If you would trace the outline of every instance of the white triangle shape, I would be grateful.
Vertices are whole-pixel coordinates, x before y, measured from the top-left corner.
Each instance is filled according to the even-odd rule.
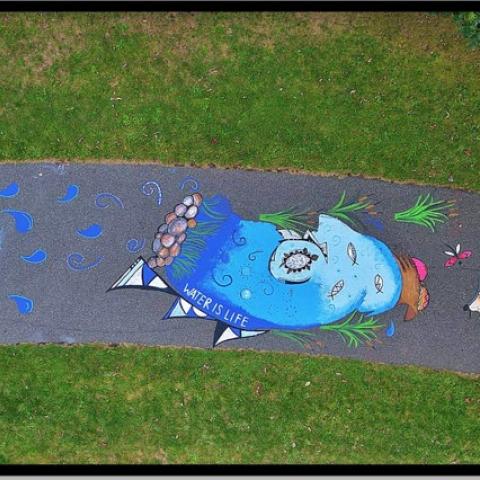
[[[261,330],[253,331],[245,330],[241,330],[240,335],[241,333],[241,338],[244,338],[257,336],[262,334],[266,332],[267,331]]]
[[[142,274],[141,274],[144,263],[143,259],[138,259],[121,277],[110,289],[113,289],[124,286],[133,285],[142,285]]]
[[[237,334],[229,327],[225,329],[221,336],[220,336],[215,344],[215,346],[219,345],[219,344],[228,340],[239,338]]]
[[[206,317],[207,315],[207,314],[198,309],[199,308],[193,307],[193,312],[199,317]]]
[[[192,307],[192,305],[182,298],[180,300],[180,305],[183,310],[186,314],[189,312]]]
[[[150,287],[161,289],[167,289],[168,287],[168,285],[158,276],[157,276],[147,285]]]

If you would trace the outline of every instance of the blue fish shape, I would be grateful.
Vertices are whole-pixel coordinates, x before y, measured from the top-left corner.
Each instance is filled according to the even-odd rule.
[[[47,258],[47,256],[46,252],[41,249],[37,249],[30,255],[20,257],[26,262],[32,264],[40,264],[44,262]]]
[[[11,216],[15,221],[15,226],[18,233],[24,234],[30,231],[33,227],[34,222],[32,217],[28,212],[6,209],[2,212]]]
[[[317,229],[302,233],[278,229],[274,224],[264,221],[245,220],[234,212],[226,198],[216,195],[211,202],[216,208],[202,206],[196,218],[197,224],[195,229],[188,230],[179,255],[163,269],[161,277],[145,263],[142,257],[114,284],[111,290],[124,287],[156,288],[177,297],[166,317],[196,317],[219,322],[214,338],[214,345],[230,339],[259,335],[273,329],[286,330],[305,330],[336,322],[355,312],[370,316],[379,315],[392,309],[400,303],[403,286],[402,272],[407,266],[394,255],[387,245],[374,237],[360,233],[336,218],[326,214],[319,214]]]
[[[67,190],[64,196],[63,197],[59,197],[57,200],[58,203],[68,203],[72,201],[78,196],[79,192],[79,186],[74,184],[70,184],[69,186],[68,184]]]
[[[92,224],[85,229],[77,230],[77,233],[81,236],[85,238],[94,239],[99,237],[102,233],[102,229],[101,225],[97,224]]]
[[[10,300],[14,301],[20,314],[25,315],[32,313],[34,308],[34,304],[33,300],[27,297],[20,295],[13,294],[8,296]]]
[[[14,182],[5,187],[4,189],[0,190],[0,198],[13,198],[17,196],[20,190],[20,188],[18,184]]]

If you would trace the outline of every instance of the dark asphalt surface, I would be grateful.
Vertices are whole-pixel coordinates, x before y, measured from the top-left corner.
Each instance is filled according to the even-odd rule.
[[[430,306],[410,323],[403,321],[404,305],[378,317],[386,327],[393,320],[397,328],[392,338],[381,329],[376,342],[356,348],[348,347],[336,333],[319,332],[322,344],[310,352],[389,363],[416,364],[435,368],[480,373],[480,320],[478,312],[470,315],[462,309],[478,293],[480,274],[480,253],[478,249],[480,197],[474,194],[440,188],[393,184],[381,181],[350,177],[343,178],[212,169],[173,168],[150,165],[66,165],[63,170],[46,164],[8,164],[0,166],[0,191],[15,181],[20,187],[20,193],[13,198],[0,198],[0,211],[7,209],[30,212],[34,220],[33,230],[23,235],[17,232],[12,216],[0,213],[0,259],[3,274],[0,286],[0,342],[5,344],[53,342],[76,343],[136,343],[150,345],[186,345],[211,348],[215,323],[198,319],[160,320],[172,303],[173,297],[148,291],[130,290],[106,291],[140,254],[149,259],[153,236],[164,217],[185,195],[191,181],[180,189],[187,176],[196,180],[203,195],[223,194],[229,198],[235,211],[245,218],[255,219],[259,213],[275,212],[300,204],[325,211],[336,203],[342,190],[346,190],[348,197],[357,198],[363,194],[373,194],[385,226],[383,233],[371,227],[368,231],[394,249],[425,260],[430,269],[426,283],[430,293]],[[455,199],[459,215],[432,232],[422,226],[393,222],[393,213],[413,206],[419,194],[432,193],[435,199]],[[290,340],[270,334],[228,342],[219,347],[306,352],[303,348]],[[450,269],[444,268],[446,243],[474,251],[472,257]],[[98,266],[79,271],[68,267],[67,258],[73,253],[81,253],[87,265],[100,258]],[[34,301],[33,312],[22,316],[8,295],[22,295]],[[76,231],[94,223],[103,226],[103,234],[97,239],[81,238]],[[95,205],[96,196],[106,191],[121,199],[124,208],[114,202],[104,209]],[[48,252],[46,261],[36,266],[21,259],[38,249]],[[57,203],[71,183],[80,186],[78,197],[69,203]],[[158,195],[143,195],[141,186],[150,181],[157,182],[161,190],[161,202],[158,206]],[[145,242],[144,248],[135,253],[128,251],[127,242],[134,239]]]

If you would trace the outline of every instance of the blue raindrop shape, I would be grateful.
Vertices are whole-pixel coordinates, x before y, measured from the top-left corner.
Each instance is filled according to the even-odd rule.
[[[75,199],[78,195],[79,191],[79,186],[74,184],[70,184],[67,188],[67,190],[66,194],[62,197],[57,198],[58,203],[66,203],[70,202]]]
[[[77,230],[77,232],[80,236],[93,239],[98,238],[102,233],[102,227],[97,224],[93,224],[88,227],[82,230]]]
[[[8,296],[9,299],[15,302],[18,310],[20,314],[24,315],[28,314],[32,312],[34,307],[34,301],[25,296],[12,294]]]
[[[6,209],[2,212],[8,214],[14,218],[15,222],[16,230],[20,233],[25,234],[33,228],[33,219],[30,214],[26,212]]]
[[[395,325],[394,321],[390,321],[390,323],[387,329],[386,330],[386,334],[388,337],[392,337],[395,333]]]
[[[14,182],[9,185],[2,190],[0,190],[0,197],[3,198],[12,198],[17,196],[20,190],[19,186],[18,184]]]
[[[21,257],[25,262],[33,264],[39,264],[45,261],[47,257],[47,256],[46,252],[40,249],[38,249],[35,251],[30,255],[25,256],[21,256]]]

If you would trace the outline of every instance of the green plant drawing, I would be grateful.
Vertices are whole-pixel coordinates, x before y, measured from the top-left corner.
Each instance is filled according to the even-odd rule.
[[[414,206],[404,211],[395,213],[394,216],[395,221],[401,222],[412,223],[429,228],[433,233],[437,223],[445,223],[448,219],[447,215],[441,211],[453,207],[454,202],[447,202],[442,200],[438,201],[434,201],[433,197],[429,194],[424,196],[420,195],[417,200]]]
[[[340,323],[336,323],[322,326],[318,329],[325,331],[330,331],[335,332],[340,335],[345,342],[350,347],[357,347],[368,341],[370,341],[376,338],[376,330],[385,326],[371,317],[364,320],[364,315],[357,316],[357,312],[353,312],[350,316]],[[312,343],[316,343],[317,333],[306,331],[297,331],[273,330],[272,332],[274,335],[286,338],[297,343],[303,347],[310,347]]]
[[[292,230],[298,232],[303,232],[314,225],[316,212],[305,210],[299,211],[297,207],[291,207],[289,209],[275,213],[267,214],[260,214],[258,218],[262,221],[271,223],[283,229]]]
[[[353,312],[350,316],[340,323],[336,323],[328,325],[321,326],[320,329],[326,331],[332,331],[338,333],[349,347],[357,347],[366,341],[370,341],[376,338],[376,330],[385,326],[377,322],[377,320],[370,317],[364,320],[364,315],[360,315],[357,321],[354,320],[357,315],[357,312]]]
[[[298,331],[276,330],[272,330],[273,334],[280,337],[286,338],[298,344],[304,348],[309,348],[315,341],[317,337],[315,333],[306,331]]]
[[[351,217],[352,213],[364,210],[371,206],[368,201],[363,201],[346,203],[346,192],[344,191],[336,205],[329,209],[327,213],[331,216],[335,217],[341,220],[355,225],[357,222]]]

